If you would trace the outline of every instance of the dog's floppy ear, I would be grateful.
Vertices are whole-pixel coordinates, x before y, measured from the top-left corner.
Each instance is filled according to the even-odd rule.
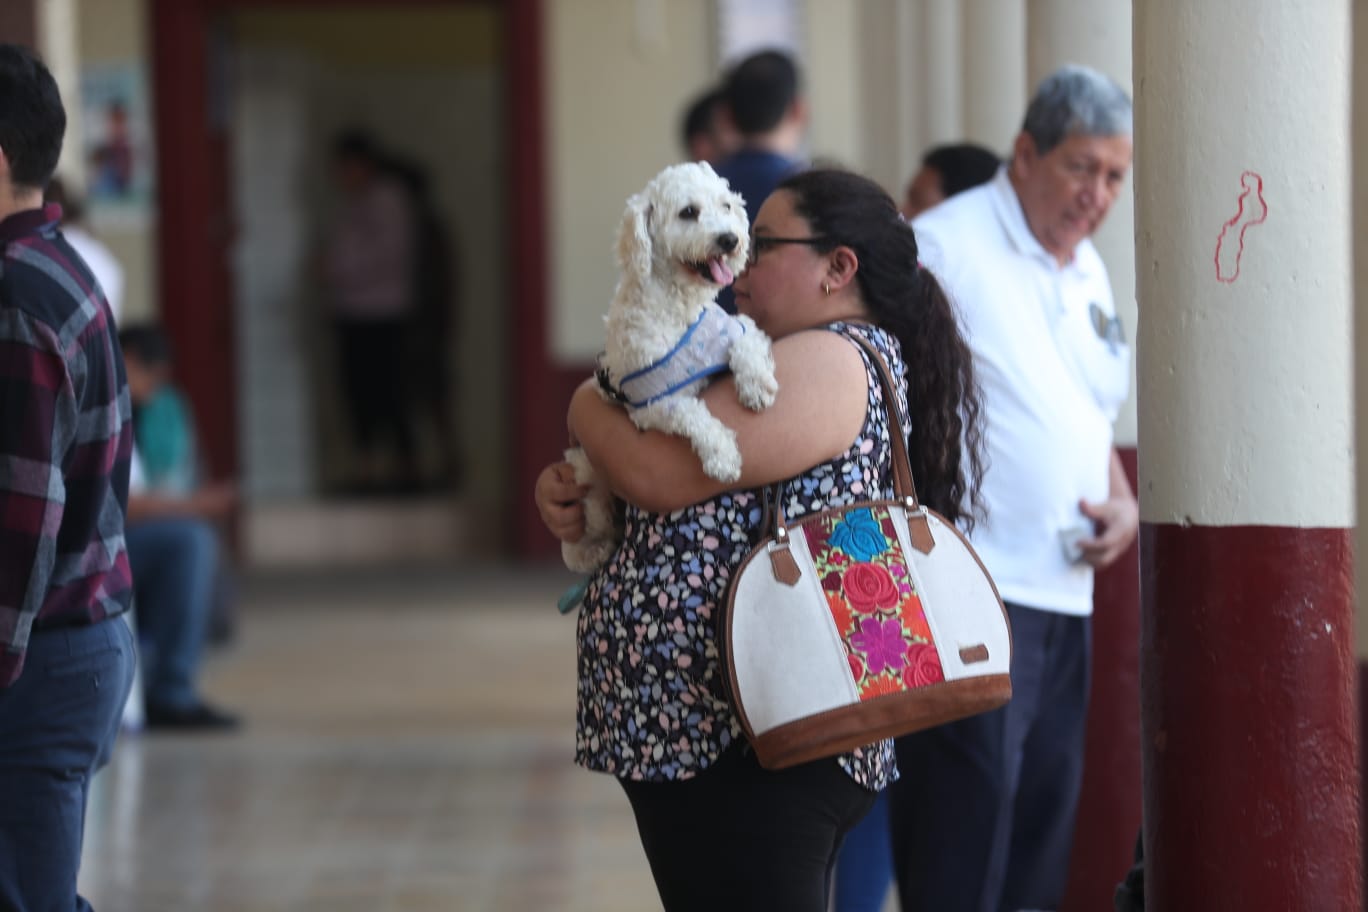
[[[649,230],[649,222],[653,208],[644,194],[636,194],[629,198],[621,223],[617,250],[620,268],[625,272],[641,277],[649,276],[651,268],[652,245]]]

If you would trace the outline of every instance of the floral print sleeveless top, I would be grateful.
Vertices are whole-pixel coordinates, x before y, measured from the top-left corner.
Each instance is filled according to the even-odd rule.
[[[623,543],[590,580],[578,621],[578,686],[576,762],[590,769],[633,780],[660,781],[689,779],[708,768],[730,744],[745,737],[724,693],[725,669],[719,661],[718,632],[731,575],[760,538],[763,507],[759,490],[734,491],[666,515],[647,512],[627,505]],[[859,350],[865,362],[869,390],[865,422],[850,450],[782,484],[783,510],[790,520],[828,507],[870,498],[894,496],[889,428],[880,379],[863,348]],[[836,758],[855,783],[876,791],[897,778],[892,741],[882,741]],[[832,323],[827,330],[865,335],[884,356],[898,382],[899,414],[907,415],[899,342],[883,329],[870,324]]]

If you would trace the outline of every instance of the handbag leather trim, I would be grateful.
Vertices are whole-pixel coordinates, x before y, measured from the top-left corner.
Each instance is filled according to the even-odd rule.
[[[966,647],[962,647],[959,651],[961,662],[967,665],[986,661],[990,658],[988,647],[984,644],[977,644],[977,645]]]
[[[975,714],[999,708],[1009,701],[1012,693],[1010,675],[1002,674],[929,685],[913,691],[879,697],[851,706],[816,714],[775,728],[759,735],[746,731],[761,764],[768,769],[780,769],[846,752],[884,739],[926,729]]]
[[[802,572],[792,553],[790,542],[786,536],[783,541],[776,541],[769,544],[768,551],[771,563],[772,571],[776,580],[789,586],[795,586],[802,578]]]
[[[928,554],[935,548],[935,540],[930,527],[930,522],[923,509],[916,512],[910,512],[906,514],[906,522],[911,546],[923,554]]]

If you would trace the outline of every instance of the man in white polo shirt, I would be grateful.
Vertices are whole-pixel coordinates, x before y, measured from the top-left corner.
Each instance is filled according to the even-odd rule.
[[[1069,66],[1051,74],[1038,87],[1008,161],[992,181],[934,207],[914,222],[924,267],[936,275],[957,308],[983,391],[988,463],[981,491],[988,512],[970,536],[1007,604],[1014,635],[1013,700],[1000,710],[898,740],[901,779],[891,794],[894,852],[903,912],[998,912],[1057,908],[1064,892],[1081,774],[1091,655],[1090,622],[1094,570],[1112,563],[1134,541],[1139,510],[1112,441],[1112,424],[1127,395],[1129,351],[1115,311],[1105,266],[1089,240],[1122,188],[1132,158],[1131,100],[1112,80],[1087,68]]]

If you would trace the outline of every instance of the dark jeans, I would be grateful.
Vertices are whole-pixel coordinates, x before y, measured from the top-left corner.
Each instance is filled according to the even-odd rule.
[[[30,638],[23,672],[17,682],[0,693],[0,910],[7,912],[79,912],[92,907],[75,892],[91,776],[109,759],[133,676],[136,655],[132,635],[124,619],[115,617],[90,626],[33,632]]]
[[[1065,888],[1082,767],[1091,649],[1090,618],[1061,615],[1008,604],[1013,639],[1012,698],[1007,707],[896,740],[901,779],[890,790],[894,864],[903,912],[1001,912],[1005,910],[1058,908]]]
[[[144,677],[147,704],[164,708],[187,708],[199,702],[196,680],[213,604],[218,559],[218,541],[213,527],[199,519],[178,517],[143,521],[127,526],[125,535],[135,587],[135,613],[144,662]]]
[[[415,460],[416,445],[411,416],[411,366],[406,347],[408,330],[406,321],[398,319],[363,322],[338,321],[339,355],[345,401],[355,441],[362,451],[368,451],[385,435],[391,435],[405,469],[411,468]]]
[[[848,833],[840,852],[835,874],[835,889],[832,912],[881,912],[893,881],[893,867],[889,823],[889,805],[888,790],[879,793],[870,812]]]
[[[833,759],[820,760],[776,772],[762,769],[749,748],[733,744],[708,771],[683,782],[646,783],[621,780],[632,806],[643,846],[666,912],[717,912],[730,909],[825,912],[834,862],[845,834],[869,809],[876,795],[855,784]]]

